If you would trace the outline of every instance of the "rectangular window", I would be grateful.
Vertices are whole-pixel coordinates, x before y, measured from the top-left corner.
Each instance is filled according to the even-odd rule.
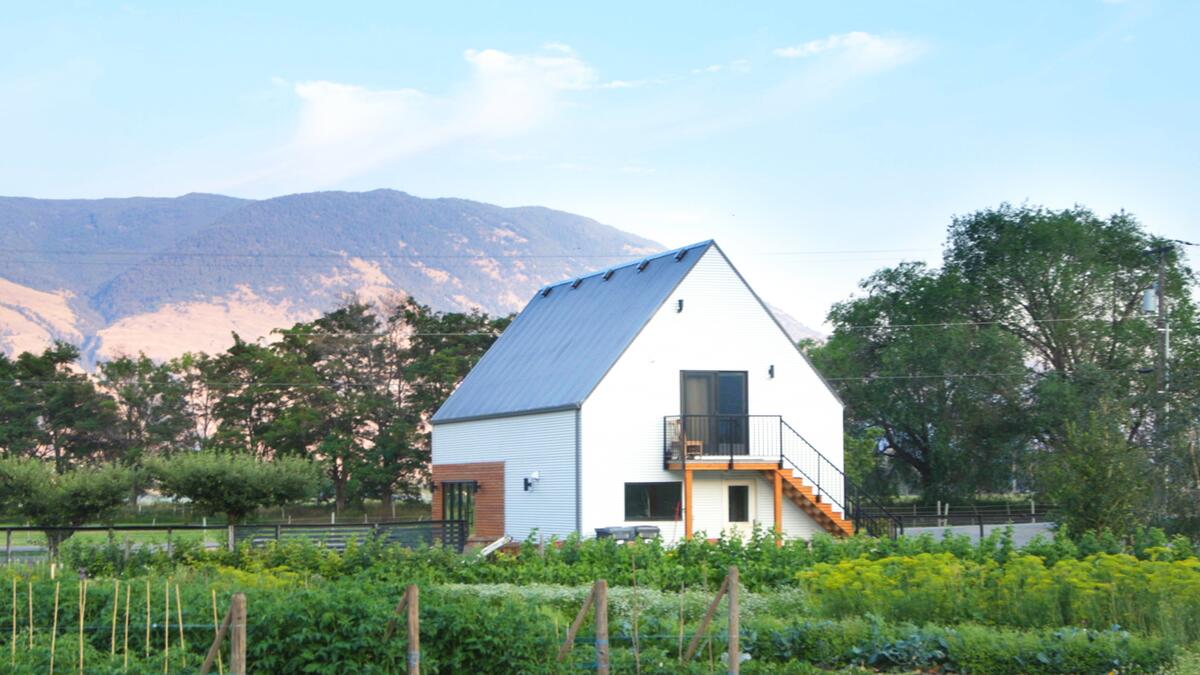
[[[729,522],[749,522],[749,485],[730,485],[728,488],[728,518]]]
[[[652,482],[648,483],[625,483],[625,521],[649,520],[675,520],[681,514],[681,482]]]
[[[466,521],[467,534],[472,536],[475,532],[475,494],[478,484],[474,481],[446,481],[441,483],[442,493],[443,519],[449,521],[461,520]]]

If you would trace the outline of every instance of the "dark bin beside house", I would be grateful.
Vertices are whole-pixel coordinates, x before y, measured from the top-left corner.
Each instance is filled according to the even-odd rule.
[[[596,538],[612,538],[618,541],[629,541],[633,539],[635,534],[635,527],[610,527],[596,528]]]
[[[635,529],[637,538],[646,540],[658,538],[660,534],[660,528],[657,526],[636,526]]]

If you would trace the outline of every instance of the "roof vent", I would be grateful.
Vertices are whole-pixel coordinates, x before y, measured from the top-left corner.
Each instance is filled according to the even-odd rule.
[[[571,285],[571,289],[576,289],[580,286],[582,282],[582,278],[577,278]]]
[[[543,297],[547,297],[551,292],[553,287],[548,286],[541,291],[541,296]]]
[[[640,272],[644,271],[648,266],[650,262],[650,259],[645,259],[637,266],[637,271]]]
[[[602,279],[603,281],[607,281],[612,277],[614,273],[614,269],[608,269],[603,275]]]
[[[674,257],[675,262],[681,261],[685,256],[687,252],[687,249],[680,249]]]

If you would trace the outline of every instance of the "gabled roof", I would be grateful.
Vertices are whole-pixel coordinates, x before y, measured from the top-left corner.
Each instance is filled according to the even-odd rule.
[[[432,418],[434,423],[576,408],[581,405],[699,259],[714,243],[710,240],[541,288]]]

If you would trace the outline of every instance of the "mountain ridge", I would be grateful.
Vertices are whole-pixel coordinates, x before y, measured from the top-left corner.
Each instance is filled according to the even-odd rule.
[[[0,197],[0,324],[0,349],[12,353],[60,338],[82,346],[85,365],[120,354],[142,351],[155,358],[169,358],[185,351],[218,351],[231,343],[231,331],[251,340],[297,321],[310,319],[352,297],[379,303],[406,294],[443,311],[483,310],[498,315],[518,311],[541,285],[664,249],[661,244],[578,215],[541,206],[504,207],[458,197],[422,198],[397,190],[383,188],[366,192],[327,191],[289,194],[257,201],[196,192],[171,198],[134,197],[87,200]]]

